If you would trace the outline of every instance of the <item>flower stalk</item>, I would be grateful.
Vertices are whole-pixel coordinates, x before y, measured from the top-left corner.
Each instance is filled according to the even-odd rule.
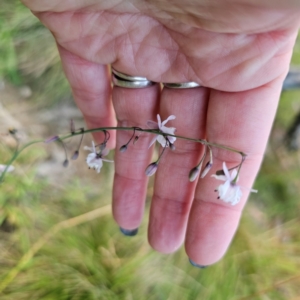
[[[239,172],[241,168],[242,164],[246,157],[245,153],[236,149],[227,146],[211,143],[206,140],[177,135],[175,133],[176,129],[172,127],[167,127],[165,126],[168,121],[176,119],[174,115],[170,116],[164,121],[161,121],[159,114],[157,117],[158,123],[151,121],[147,123],[148,127],[152,126],[152,128],[146,129],[138,127],[104,127],[84,130],[84,128],[76,129],[72,120],[70,124],[71,130],[72,131],[67,134],[53,136],[43,141],[46,143],[57,142],[62,144],[65,154],[65,159],[62,165],[67,166],[69,162],[66,148],[63,141],[75,136],[81,135],[80,143],[77,150],[73,154],[71,158],[74,160],[78,157],[84,134],[89,133],[100,132],[104,132],[104,140],[100,145],[96,146],[99,150],[91,150],[89,164],[93,165],[92,167],[99,171],[102,165],[101,165],[100,161],[109,161],[102,158],[108,153],[104,153],[106,150],[106,145],[110,137],[109,130],[117,130],[134,131],[128,142],[120,148],[121,153],[127,150],[129,144],[133,139],[133,144],[139,139],[139,135],[136,133],[149,133],[155,135],[152,143],[156,141],[160,143],[163,147],[163,149],[158,159],[154,164],[158,165],[161,158],[167,147],[174,151],[176,149],[174,143],[178,139],[199,143],[205,146],[206,150],[198,165],[190,171],[190,181],[194,181],[199,175],[208,150],[210,153],[210,159],[209,161],[203,170],[200,177],[204,177],[209,171],[213,163],[212,148],[213,147],[226,150],[241,155],[242,159],[241,163],[237,166],[238,170],[236,176],[232,181],[234,183],[237,181]],[[21,152],[31,145],[42,142],[43,140],[37,140],[26,144],[22,147],[17,147],[11,158],[6,165],[7,165],[0,176],[0,181],[3,179],[10,165],[14,162]]]

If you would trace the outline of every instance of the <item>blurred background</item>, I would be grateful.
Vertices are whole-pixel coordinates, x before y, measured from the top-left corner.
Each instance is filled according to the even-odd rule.
[[[149,187],[146,214],[138,235],[130,238],[123,236],[113,220],[110,209],[113,168],[106,164],[100,174],[88,170],[84,160],[85,153],[81,153],[78,161],[71,163],[68,168],[63,168],[64,152],[58,144],[38,145],[28,148],[14,163],[15,171],[8,174],[0,187],[0,299],[86,300],[99,299],[203,299],[207,300],[242,299],[300,299],[300,85],[295,84],[300,68],[300,40],[295,47],[291,72],[284,86],[278,111],[262,168],[254,186],[260,192],[251,196],[230,249],[222,261],[206,269],[198,269],[191,266],[183,249],[169,256],[152,251],[147,242],[147,219],[152,187]],[[15,128],[20,139],[25,142],[69,131],[69,119],[74,119],[77,128],[84,126],[81,114],[73,104],[70,90],[62,72],[55,43],[51,35],[28,10],[15,0],[0,0],[0,151],[1,163],[7,162],[15,149],[16,141],[7,133],[9,129]],[[66,143],[68,150],[75,150],[79,142],[79,136]],[[83,145],[89,145],[92,138],[85,136]]]

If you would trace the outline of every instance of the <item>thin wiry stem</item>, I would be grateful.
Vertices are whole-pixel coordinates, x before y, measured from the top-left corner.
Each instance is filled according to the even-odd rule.
[[[165,134],[160,131],[156,129],[144,129],[137,127],[103,127],[99,128],[84,130],[84,133],[82,128],[76,131],[72,131],[72,132],[64,135],[56,136],[58,137],[57,141],[61,142],[64,147],[64,145],[62,141],[71,137],[78,135],[82,135],[86,133],[100,132],[104,132],[105,136],[104,142],[101,144],[106,144],[110,136],[108,130],[125,130],[130,131],[130,130],[141,132],[151,133],[152,134],[165,136]],[[173,137],[184,140],[191,141],[210,147],[214,147],[222,149],[236,153],[242,155],[242,161],[239,167],[238,173],[239,173],[241,166],[247,155],[243,152],[236,149],[230,147],[208,142],[207,140],[201,139],[197,139],[183,136],[168,134],[168,136]],[[18,146],[11,158],[8,162],[6,167],[0,176],[0,182],[2,182],[5,175],[10,165],[14,162],[21,152],[31,145],[39,143],[44,142],[44,140],[36,140],[26,144],[19,149]],[[66,148],[65,151],[66,153]],[[67,158],[67,153],[66,156]]]
[[[243,152],[238,150],[227,146],[220,145],[215,143],[211,143],[206,140],[202,139],[197,139],[183,136],[168,134],[168,136],[173,137],[175,137],[179,139],[191,141],[218,148],[226,150],[240,154],[242,156],[248,156]],[[133,130],[143,132],[152,133],[152,134],[165,136],[166,134],[159,131],[160,130],[154,129],[144,129],[136,127],[105,127],[101,128],[97,128],[93,129],[85,130],[85,133],[90,133],[109,130]],[[81,132],[76,132],[72,134],[68,134],[60,136],[61,141],[62,140],[67,139],[72,136],[81,134]]]
[[[35,140],[26,144],[20,148],[18,146],[15,150],[12,156],[8,162],[7,161],[5,169],[3,171],[0,176],[0,183],[2,182],[7,171],[10,165],[14,164],[13,163],[17,158],[20,154],[22,152],[27,148],[32,145],[39,143],[43,143],[45,141],[43,140]]]

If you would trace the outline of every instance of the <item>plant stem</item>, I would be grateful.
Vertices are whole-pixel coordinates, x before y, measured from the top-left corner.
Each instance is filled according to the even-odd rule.
[[[226,150],[237,153],[246,158],[246,154],[243,152],[230,147],[208,142],[207,140],[202,139],[198,139],[187,137],[176,135],[167,134],[169,135],[167,136],[175,137],[179,139],[191,141],[218,148]],[[159,135],[166,135],[166,134],[159,131],[160,130],[152,129],[144,129],[136,127],[104,127],[102,128],[97,128],[93,129],[85,130],[85,133],[90,133],[108,130],[133,130],[141,132],[145,132],[154,134]],[[60,137],[61,140],[67,139],[75,135],[79,135],[83,132],[79,131],[77,132],[72,133],[74,134],[68,134]]]
[[[6,167],[2,173],[1,172],[0,179],[0,183],[3,182],[3,179],[10,165],[14,162],[21,152],[30,146],[34,144],[41,143],[45,141],[43,140],[35,140],[26,144],[20,148],[16,148],[16,149],[13,155],[6,165]]]
[[[165,136],[165,133],[160,132],[159,130],[153,129],[144,129],[137,127],[101,127],[103,128],[98,128],[85,130],[81,128],[81,129],[71,133],[64,135],[58,136],[58,141],[61,141],[77,135],[82,135],[86,133],[101,132],[107,133],[108,130],[128,130],[126,131],[132,130],[134,131],[133,136],[136,131],[149,133],[157,135],[161,135]],[[221,145],[215,143],[211,143],[203,139],[198,139],[176,135],[167,134],[170,136],[175,137],[184,140],[191,141],[205,145],[209,147],[214,147],[225,150],[240,154],[242,157],[242,163],[247,155],[241,151],[237,150],[233,148]],[[2,182],[5,175],[7,171],[9,166],[14,162],[21,152],[31,145],[39,143],[44,142],[44,140],[36,140],[26,144],[19,149],[17,148],[8,163],[6,167],[0,176],[0,183]],[[107,138],[105,133],[105,141],[107,143]],[[240,166],[239,169],[240,171]]]

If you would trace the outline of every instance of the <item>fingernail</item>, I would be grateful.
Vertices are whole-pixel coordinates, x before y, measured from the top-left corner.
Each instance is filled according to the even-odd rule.
[[[131,230],[125,229],[121,227],[120,226],[120,231],[126,236],[135,236],[138,232],[138,228]]]
[[[208,267],[207,266],[199,265],[194,262],[189,258],[190,263],[195,267],[203,269]]]

